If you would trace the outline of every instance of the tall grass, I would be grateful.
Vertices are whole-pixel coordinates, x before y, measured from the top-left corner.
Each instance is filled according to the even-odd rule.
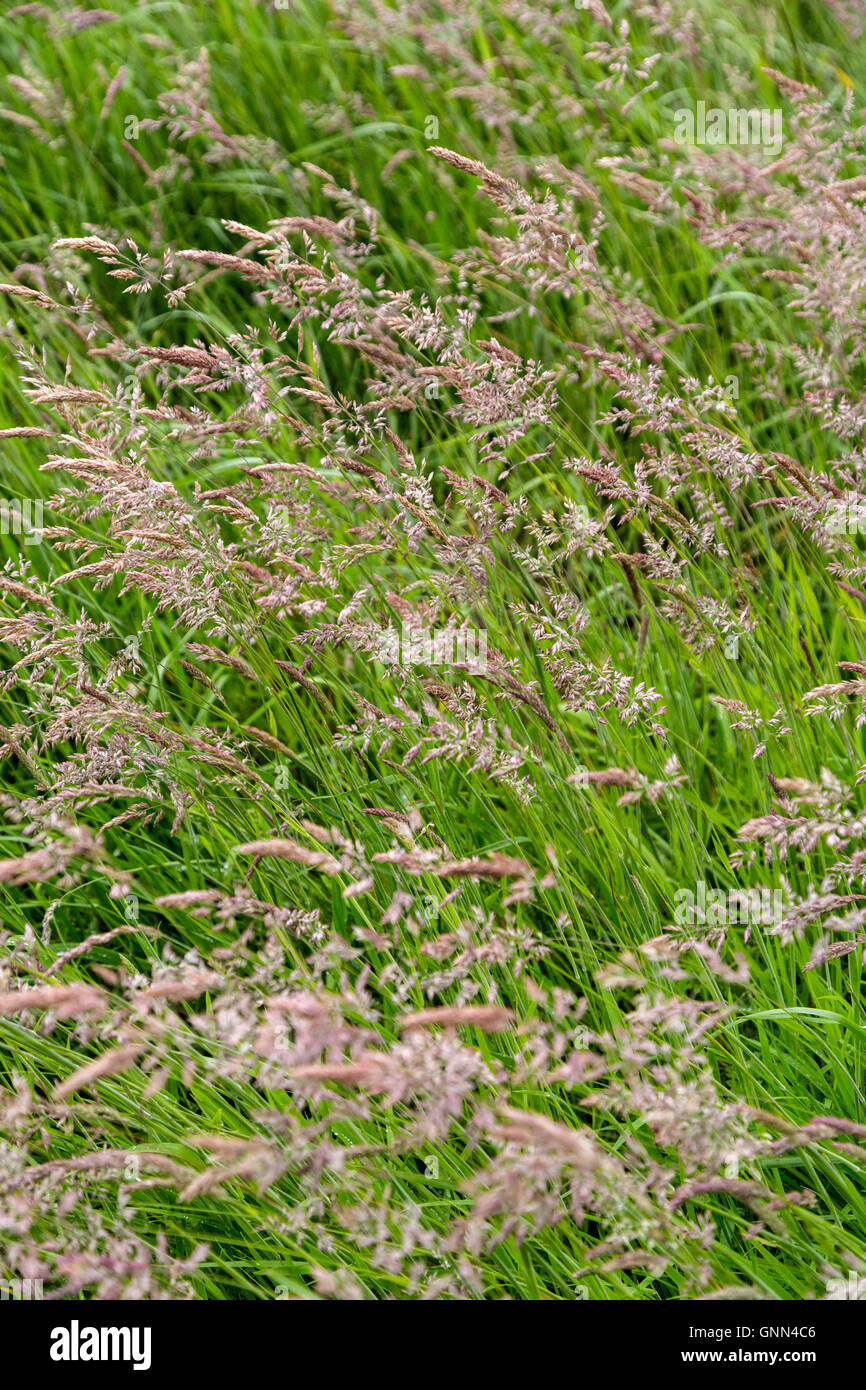
[[[864,610],[863,309],[862,5],[505,2],[116,4],[110,11],[18,5],[0,28],[7,89],[0,99],[3,467],[0,893],[0,1173],[6,1234],[1,1271],[66,1297],[634,1299],[858,1297],[866,1287],[862,975]],[[701,101],[706,109],[781,111],[782,142],[680,144],[676,131]]]

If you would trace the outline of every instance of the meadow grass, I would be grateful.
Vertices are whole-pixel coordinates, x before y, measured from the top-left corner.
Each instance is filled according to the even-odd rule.
[[[845,680],[838,664],[865,662],[857,535],[850,537],[842,589],[817,478],[835,478],[838,501],[858,460],[860,372],[854,238],[860,201],[806,184],[803,262],[788,280],[777,234],[710,235],[741,215],[791,221],[776,195],[800,166],[764,176],[765,151],[714,149],[718,175],[672,146],[675,112],[696,104],[784,108],[788,144],[795,101],[768,68],[823,94],[828,147],[866,76],[856,5],[505,4],[388,6],[112,0],[114,19],[86,25],[72,6],[18,6],[0,24],[5,90],[0,100],[0,281],[44,296],[7,295],[0,348],[0,428],[46,430],[0,438],[4,496],[45,500],[42,543],[4,534],[3,652],[2,991],[93,985],[106,993],[97,1011],[0,1008],[4,1188],[16,1201],[4,1277],[34,1271],[69,1296],[684,1299],[746,1289],[768,1299],[818,1298],[866,1265],[864,1046],[860,938],[862,893],[859,688],[812,716],[806,693]],[[369,308],[391,291],[441,300],[449,333],[471,302],[479,354],[491,339],[537,372],[520,392],[500,369],[472,377],[464,339],[450,356],[412,333],[390,398],[421,383],[411,407],[352,414],[385,367],[317,309],[299,338],[279,259],[269,281],[240,266],[180,260],[160,280],[164,247],[255,259],[254,231],[280,218],[306,218],[290,253],[316,268],[339,266]],[[398,672],[375,658],[371,626],[405,599],[487,633],[488,670]],[[770,883],[801,908],[790,929],[676,921],[677,894],[705,885],[728,894]],[[502,227],[475,176],[436,157],[440,146],[577,207],[573,243],[515,200]],[[493,1023],[406,1027],[412,1011],[477,1005],[509,1012]],[[137,347],[171,350],[201,343],[227,352],[225,380],[179,355],[143,366]],[[111,495],[96,473],[41,465],[89,450],[128,467]],[[131,1064],[63,1092],[69,1074],[120,1046],[136,1048]],[[489,238],[513,236],[522,212],[539,243],[515,272]],[[634,492],[596,493],[569,460],[611,463]],[[700,468],[717,420],[747,472]],[[111,278],[118,263],[86,237],[152,257],[138,282]],[[624,402],[611,368],[641,373],[646,391],[617,429],[609,413]],[[153,492],[144,521],[139,465],[179,500],[161,522]],[[568,504],[602,523],[600,553],[573,535]],[[635,482],[643,441],[662,441],[663,467]],[[250,472],[274,461],[313,473],[265,476],[257,511]],[[829,183],[860,174],[855,152],[835,149]],[[700,390],[734,382],[730,412],[716,414]],[[530,413],[544,372],[555,373],[555,403]],[[291,371],[256,361],[261,346],[293,354]],[[449,933],[461,964],[451,978],[435,944]],[[731,701],[762,719],[763,754]],[[548,181],[554,159],[591,191]],[[599,43],[630,55],[621,83]],[[655,318],[620,337],[637,301]],[[228,902],[246,888],[278,915]],[[667,426],[659,391],[687,405]],[[203,421],[238,426],[208,446]],[[530,613],[567,653],[558,665]],[[158,900],[194,891],[215,896],[165,907]],[[477,872],[501,854],[525,867]],[[64,401],[62,385],[105,395]],[[702,514],[690,478],[708,478]],[[104,1151],[113,1165],[69,1165]],[[616,768],[625,782],[580,779]],[[842,308],[821,298],[837,277]],[[588,245],[606,278],[586,274]],[[70,955],[93,934],[122,933]],[[283,538],[267,508],[288,512]]]

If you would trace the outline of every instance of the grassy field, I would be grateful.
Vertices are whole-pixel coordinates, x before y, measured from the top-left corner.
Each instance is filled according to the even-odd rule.
[[[65,3],[9,7],[0,22],[0,454],[4,567],[0,572],[0,1165],[3,1281],[31,1277],[59,1297],[649,1300],[866,1298],[866,1022],[863,1011],[866,596],[863,370],[866,324],[863,4],[476,0],[115,1],[94,12]]]

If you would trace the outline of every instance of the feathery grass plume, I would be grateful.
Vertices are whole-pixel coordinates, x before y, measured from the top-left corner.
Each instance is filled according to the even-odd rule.
[[[855,103],[866,65],[845,0],[777,25],[758,11],[644,0],[630,6],[538,0],[329,0],[329,6],[163,6],[92,9],[16,5],[1,41],[10,78],[0,118],[4,402],[0,528],[0,1180],[3,1196],[0,1280],[42,1279],[47,1298],[543,1299],[606,1301],[825,1297],[840,1271],[866,1269],[865,1129],[857,1089],[866,897],[864,710],[864,138]],[[69,84],[69,45],[95,82]],[[825,61],[843,46],[850,79]],[[755,70],[756,41],[777,67]]]

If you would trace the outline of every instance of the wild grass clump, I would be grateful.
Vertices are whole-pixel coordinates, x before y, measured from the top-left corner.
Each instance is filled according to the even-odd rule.
[[[117,0],[112,10],[18,5],[0,37],[9,87],[1,110],[3,560],[0,576],[0,1184],[4,1280],[35,1279],[55,1298],[823,1298],[866,1286],[862,949],[866,939],[864,430],[866,175],[858,85],[866,74],[861,5],[754,6],[429,0],[148,7]],[[681,143],[675,116],[700,101],[715,111],[781,111],[782,141]]]

